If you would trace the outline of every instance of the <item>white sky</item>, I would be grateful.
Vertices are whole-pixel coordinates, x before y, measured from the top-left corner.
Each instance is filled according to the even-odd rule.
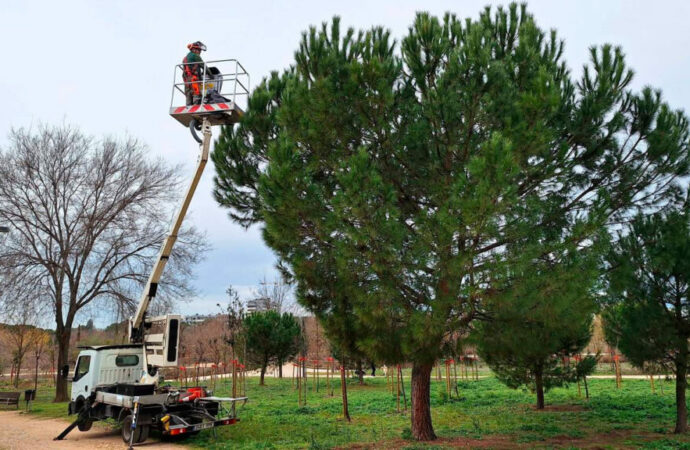
[[[291,64],[302,31],[339,14],[343,27],[367,28],[383,24],[399,40],[406,32],[416,11],[424,10],[440,16],[448,10],[460,17],[476,17],[486,4],[503,4],[507,2],[467,1],[241,1],[196,2],[192,1],[4,1],[0,14],[0,41],[5,46],[0,83],[0,145],[4,145],[10,127],[28,127],[40,123],[77,125],[90,135],[133,135],[149,145],[151,153],[192,170],[198,148],[184,128],[168,115],[173,67],[186,55],[186,44],[201,39],[208,47],[205,60],[238,58],[257,82],[272,70],[281,70]],[[589,46],[609,42],[623,47],[629,66],[636,71],[634,86],[650,85],[662,89],[666,100],[675,108],[689,109],[690,101],[688,78],[690,71],[690,1],[532,1],[528,5],[542,29],[556,28],[560,38],[566,41],[565,58],[576,76],[587,59]],[[207,233],[213,249],[197,270],[200,298],[179,308],[185,314],[217,312],[216,303],[226,303],[225,290],[230,283],[246,298],[261,278],[273,279],[275,258],[263,243],[258,229],[246,231],[231,223],[226,214],[211,198],[213,165],[209,164],[192,205],[190,220]]]

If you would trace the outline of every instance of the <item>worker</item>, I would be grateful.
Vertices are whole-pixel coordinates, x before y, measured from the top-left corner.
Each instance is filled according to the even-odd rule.
[[[197,41],[188,45],[189,52],[183,60],[183,79],[185,83],[185,87],[186,105],[200,104],[202,96],[200,83],[199,82],[203,75],[203,61],[200,55],[201,52],[206,50],[206,46],[201,41]]]

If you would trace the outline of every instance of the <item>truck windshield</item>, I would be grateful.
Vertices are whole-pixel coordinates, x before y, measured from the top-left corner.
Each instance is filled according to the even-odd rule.
[[[91,359],[90,355],[84,355],[79,357],[76,368],[75,372],[74,381],[78,380],[88,373],[90,365],[90,359]]]

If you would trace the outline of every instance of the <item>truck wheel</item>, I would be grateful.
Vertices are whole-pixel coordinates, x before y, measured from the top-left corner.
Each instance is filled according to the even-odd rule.
[[[149,438],[150,426],[148,425],[144,425],[140,427],[137,428],[141,430],[138,438],[135,443],[142,443],[147,440],[148,436]]]
[[[134,430],[131,429],[132,419],[132,415],[127,415],[122,422],[122,428],[121,432],[123,441],[129,445],[132,431],[134,432],[133,443],[138,443],[141,436],[142,427],[138,427]]]
[[[79,422],[77,426],[79,430],[79,431],[84,432],[88,431],[91,429],[93,422],[92,420],[86,420],[82,422]]]

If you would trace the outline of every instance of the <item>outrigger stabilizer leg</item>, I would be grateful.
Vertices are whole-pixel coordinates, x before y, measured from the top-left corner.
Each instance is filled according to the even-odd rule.
[[[92,404],[94,405],[85,404],[78,414],[77,419],[56,437],[52,440],[62,440],[76,427],[81,423],[88,420],[91,409],[96,403]]]

